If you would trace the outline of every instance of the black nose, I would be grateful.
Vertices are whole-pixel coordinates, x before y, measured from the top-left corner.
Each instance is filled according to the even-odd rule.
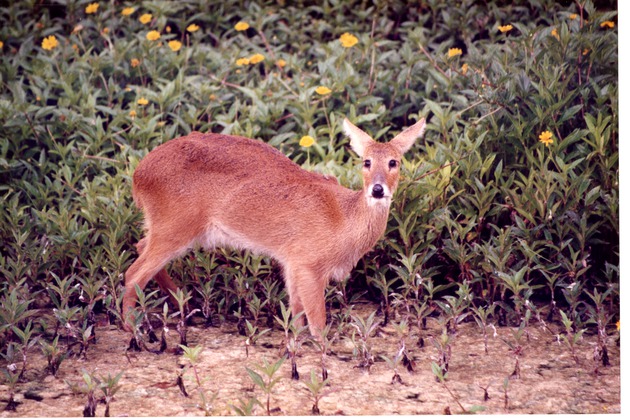
[[[372,189],[372,196],[375,198],[383,198],[384,196],[384,190],[381,184],[375,184]]]

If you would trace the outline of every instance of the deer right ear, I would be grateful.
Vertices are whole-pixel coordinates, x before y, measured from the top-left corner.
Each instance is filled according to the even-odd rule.
[[[346,117],[343,122],[343,128],[345,133],[350,139],[350,146],[359,156],[363,156],[364,152],[368,145],[374,142],[370,136],[362,130],[352,124]]]

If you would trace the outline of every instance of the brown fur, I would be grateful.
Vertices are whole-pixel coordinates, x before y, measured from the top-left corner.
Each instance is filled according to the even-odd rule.
[[[134,284],[143,289],[151,278],[155,278],[162,289],[173,290],[176,286],[163,268],[167,263],[195,246],[201,246],[208,249],[218,246],[244,248],[273,257],[282,265],[293,315],[304,310],[312,333],[317,335],[325,325],[325,286],[330,278],[341,279],[349,273],[359,259],[374,246],[386,228],[390,201],[398,183],[400,160],[403,154],[424,131],[424,118],[388,143],[376,143],[365,133],[346,120],[344,126],[354,150],[372,163],[370,168],[363,168],[364,190],[354,191],[340,186],[334,179],[304,170],[277,150],[262,142],[241,137],[216,134],[192,133],[165,143],[148,154],[138,165],[133,178],[133,196],[138,207],[144,211],[146,235],[138,244],[139,257],[125,273],[126,287],[123,303],[124,319],[137,302]],[[386,197],[374,198],[370,188],[376,183],[383,184]],[[399,163],[393,169],[389,165],[391,159]]]

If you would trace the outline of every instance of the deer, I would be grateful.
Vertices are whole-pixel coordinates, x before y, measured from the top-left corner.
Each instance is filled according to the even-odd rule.
[[[209,251],[217,247],[243,249],[267,256],[279,263],[288,293],[290,310],[297,325],[304,326],[303,312],[311,335],[319,337],[326,324],[325,289],[330,280],[342,281],[366,253],[372,249],[385,232],[392,198],[399,184],[402,157],[425,132],[425,118],[421,119],[401,132],[388,142],[377,142],[346,118],[343,122],[343,130],[350,140],[350,147],[362,160],[363,190],[353,190],[340,185],[335,178],[305,170],[278,150],[262,141],[231,135],[194,132],[159,145],[142,159],[135,170],[132,182],[132,198],[144,215],[144,237],[137,243],[138,257],[126,271],[123,301],[123,324],[128,331],[127,318],[137,303],[136,285],[142,290],[153,277],[164,292],[174,291],[177,287],[164,268],[169,262],[197,246]]]

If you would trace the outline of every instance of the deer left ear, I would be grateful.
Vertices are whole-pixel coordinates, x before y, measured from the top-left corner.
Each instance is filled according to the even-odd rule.
[[[411,148],[415,142],[417,138],[421,137],[424,132],[426,127],[426,123],[424,117],[417,122],[400,133],[389,142],[395,147],[403,154]]]

